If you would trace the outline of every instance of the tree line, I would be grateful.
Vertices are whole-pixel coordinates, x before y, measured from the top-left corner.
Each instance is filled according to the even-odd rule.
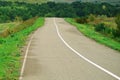
[[[40,4],[36,3],[34,4],[22,2],[14,2],[4,1],[0,1],[0,22],[6,22],[13,21],[18,19],[21,20],[26,20],[33,17],[37,16],[46,17],[83,17],[91,14],[98,15],[105,15],[109,17],[111,17],[117,15],[119,12],[120,14],[120,8],[117,7],[109,4],[107,3],[92,3],[86,2],[86,3],[78,1],[71,3],[61,3],[49,2]]]

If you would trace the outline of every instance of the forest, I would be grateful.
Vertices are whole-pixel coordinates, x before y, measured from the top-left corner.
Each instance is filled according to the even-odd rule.
[[[33,3],[18,2],[2,1],[0,1],[0,23],[11,22],[11,21],[20,20],[26,20],[33,17],[37,16],[44,17],[72,17],[70,18],[77,17],[85,17],[91,14],[96,15],[105,15],[109,17],[113,17],[117,15],[119,12],[120,14],[120,8],[117,6],[111,5],[107,3],[96,3],[82,2],[78,1],[71,3],[61,3],[49,2],[40,4],[36,3],[32,4]]]

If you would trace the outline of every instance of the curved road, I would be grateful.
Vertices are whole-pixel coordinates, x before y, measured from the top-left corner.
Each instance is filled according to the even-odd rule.
[[[103,68],[107,70],[112,73],[119,78],[120,74],[120,53],[109,48],[104,46],[104,45],[99,44],[92,40],[86,37],[82,34],[74,27],[66,22],[61,18],[56,18],[55,24],[54,22],[54,18],[46,18],[45,25],[41,28],[38,29],[34,35],[28,54],[27,59],[25,66],[24,72],[22,75],[22,79],[20,80],[118,80],[118,79],[110,75],[97,67],[96,67],[83,59],[68,48],[59,37],[57,33],[56,26],[58,27],[60,34],[65,41],[75,50],[86,58]]]

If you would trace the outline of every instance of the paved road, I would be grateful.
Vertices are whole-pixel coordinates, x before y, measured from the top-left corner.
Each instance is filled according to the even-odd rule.
[[[22,80],[117,80],[117,79],[108,74],[89,63],[77,55],[67,47],[66,46],[60,39],[57,34],[56,29],[53,18],[46,18],[46,20],[45,25],[41,28],[37,30],[32,41],[29,51]],[[90,60],[118,76],[120,76],[120,53],[102,45],[97,43],[81,34],[77,29],[66,22],[61,18],[56,18],[56,24],[57,24],[61,35],[66,42],[73,48],[85,57]]]

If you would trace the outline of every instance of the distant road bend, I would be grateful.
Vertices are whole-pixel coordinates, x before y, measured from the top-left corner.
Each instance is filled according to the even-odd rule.
[[[26,51],[26,54],[21,72],[20,80],[120,80],[120,61],[120,53],[96,42],[86,37],[82,34],[74,27],[68,23],[63,20],[65,19],[59,18],[46,18],[45,25],[41,28],[38,29],[33,36],[33,37],[30,41],[28,47]]]

